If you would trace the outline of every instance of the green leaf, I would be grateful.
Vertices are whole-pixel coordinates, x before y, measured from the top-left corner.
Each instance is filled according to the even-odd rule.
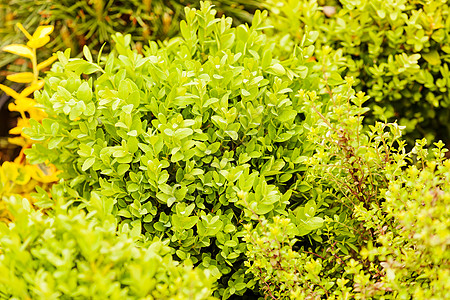
[[[270,67],[270,68],[273,72],[275,75],[281,76],[286,74],[286,70],[285,69],[281,64],[277,63],[275,64],[271,66]]]
[[[93,62],[93,59],[89,49],[85,44],[83,47],[83,53],[87,61],[91,63]]]
[[[283,111],[279,117],[278,118],[280,122],[287,123],[292,123],[295,118],[297,114],[298,113],[294,110],[283,110]]]
[[[262,57],[261,66],[264,70],[268,68],[271,64],[272,60],[272,51],[268,49],[266,50],[265,50]]]
[[[91,157],[87,159],[86,159],[83,164],[82,166],[82,170],[83,172],[90,168],[95,162],[95,157]]]
[[[79,87],[77,91],[77,98],[82,101],[87,102],[91,101],[92,97],[92,91],[87,82],[83,82]]]
[[[65,65],[66,69],[74,72],[79,75],[82,74],[91,74],[102,70],[98,65],[79,59],[72,59]]]
[[[139,185],[135,183],[130,183],[128,184],[127,185],[127,191],[131,193],[131,192],[135,192],[139,190]]]
[[[318,217],[314,217],[309,219],[305,222],[306,224],[306,229],[310,230],[314,230],[318,229],[322,227],[324,222],[322,218]]]
[[[173,135],[174,137],[180,139],[180,140],[192,135],[193,134],[193,130],[189,128],[180,128],[176,130]]]
[[[436,50],[425,53],[421,53],[422,57],[429,63],[432,65],[439,65],[441,64],[441,60],[439,54]]]
[[[54,149],[58,147],[58,146],[64,138],[65,137],[54,137],[56,138],[51,138],[48,143],[48,149]]]
[[[332,72],[330,76],[327,78],[327,82],[328,84],[333,86],[343,84],[345,82],[342,78],[340,74],[336,72]]]

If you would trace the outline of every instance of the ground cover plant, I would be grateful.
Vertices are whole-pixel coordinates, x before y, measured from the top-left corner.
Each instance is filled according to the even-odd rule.
[[[180,36],[160,43],[151,41],[141,52],[132,49],[131,35],[113,34],[114,45],[110,53],[95,59],[87,47],[83,49],[84,59],[71,57],[70,50],[58,53],[58,59],[47,76],[44,89],[35,93],[35,99],[48,116],[41,122],[31,120],[24,133],[35,142],[26,153],[30,163],[51,162],[62,171],[60,183],[52,187],[52,197],[40,188],[35,195],[37,212],[31,209],[27,201],[15,196],[6,200],[17,222],[2,226],[0,265],[10,273],[0,290],[6,298],[20,291],[8,289],[13,283],[31,293],[51,291],[52,295],[90,295],[109,285],[111,294],[139,298],[135,277],[144,276],[166,294],[154,298],[215,297],[220,298],[241,297],[275,299],[392,299],[418,297],[448,299],[449,230],[448,163],[442,141],[428,150],[426,140],[418,141],[411,152],[402,137],[403,127],[395,123],[364,123],[369,95],[354,90],[355,78],[342,76],[343,52],[321,44],[320,32],[303,27],[297,45],[273,35],[265,12],[255,12],[252,25],[233,26],[231,18],[219,17],[208,1],[198,9],[185,8],[186,21],[180,21]],[[94,263],[86,264],[84,239],[101,241],[105,246],[105,261],[101,260],[97,247],[93,251]],[[98,283],[99,289],[83,281],[95,270],[96,264],[111,276],[108,281]],[[140,265],[155,264],[150,258],[163,262],[159,269],[149,271]],[[29,262],[24,272],[17,268],[23,255]],[[33,227],[56,234],[36,237]],[[132,250],[121,252],[120,263],[114,263],[116,248]],[[62,277],[74,274],[70,287]],[[42,281],[28,279],[38,274],[55,274],[38,277]],[[43,242],[46,236],[56,246],[52,247]],[[76,252],[77,260],[64,259]],[[21,271],[31,275],[21,279]]]

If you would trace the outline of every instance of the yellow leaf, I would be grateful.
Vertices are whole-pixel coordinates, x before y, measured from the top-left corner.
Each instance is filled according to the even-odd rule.
[[[42,80],[40,80],[35,83],[32,84],[24,89],[20,94],[20,96],[25,97],[26,97],[33,93],[34,91],[39,90],[44,86],[44,81]]]
[[[22,97],[17,93],[17,92],[10,88],[4,85],[0,84],[0,89],[2,90],[8,95],[15,99],[18,99]]]
[[[39,71],[51,65],[52,63],[53,65],[53,62],[57,60],[57,56],[53,56],[51,57],[46,60],[42,62],[37,65],[37,70],[39,70]]]
[[[27,111],[29,112],[30,118],[32,118],[39,122],[43,120],[43,119],[48,117],[47,113],[42,110],[42,108],[34,106],[34,107]]]
[[[25,185],[29,182],[31,178],[31,173],[30,175],[25,165],[25,168],[20,168],[18,169],[19,173],[19,176],[16,177],[15,183],[19,185]]]
[[[40,163],[42,164],[33,165],[33,171],[30,170],[30,174],[33,179],[39,182],[44,183],[49,183],[58,181],[59,179],[57,175],[61,173],[61,171],[57,170],[55,166],[51,164],[47,165],[47,164]]]
[[[47,25],[49,26],[39,26],[35,32],[34,31],[33,38],[37,39],[45,37],[49,35],[53,32],[54,27],[51,25]]]
[[[27,140],[23,137],[19,136],[21,137],[16,137],[8,138],[8,143],[19,146],[24,147],[29,144],[28,143]],[[20,132],[17,134],[21,134],[21,130]]]
[[[43,36],[45,37],[38,38],[34,38],[34,37],[27,42],[27,46],[28,46],[31,48],[39,48],[43,46],[49,42],[50,41],[50,37],[48,36]]]
[[[18,165],[12,162],[11,162],[5,161],[2,166],[3,172],[6,176],[4,176],[10,180],[10,181],[14,181],[18,176],[19,174],[18,169]]]
[[[31,49],[27,46],[20,44],[12,44],[4,47],[3,50],[4,51],[8,52],[25,57],[32,59],[34,55],[32,49]]]
[[[21,83],[28,83],[32,82],[35,78],[33,73],[29,72],[21,72],[23,73],[18,73],[10,75],[7,76],[7,79],[14,82]]]
[[[9,134],[16,135],[20,135],[22,132],[23,127],[15,127],[9,130]]]
[[[16,26],[25,34],[28,39],[31,39],[32,37],[28,32],[23,26],[21,23],[17,23]]]
[[[9,103],[8,108],[11,111],[15,111],[24,113],[34,108],[36,104],[35,100],[34,100],[30,98],[18,98],[20,99],[16,99],[15,102],[13,102]]]

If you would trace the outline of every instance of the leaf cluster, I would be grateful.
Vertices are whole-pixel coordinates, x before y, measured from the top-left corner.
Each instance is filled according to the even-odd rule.
[[[29,126],[29,119],[32,118],[36,122],[40,122],[46,115],[40,108],[36,107],[36,101],[29,96],[34,92],[42,88],[45,82],[39,79],[39,73],[55,61],[56,57],[51,57],[42,62],[38,63],[37,54],[37,49],[39,49],[50,41],[49,35],[53,32],[53,26],[41,26],[31,35],[19,22],[18,27],[28,39],[27,44],[13,44],[5,46],[2,50],[29,59],[32,65],[32,72],[24,72],[8,75],[7,79],[13,82],[20,83],[24,83],[28,85],[19,93],[7,86],[0,84],[0,89],[15,100],[9,104],[9,110],[19,112],[21,117],[17,118],[17,126],[9,131],[16,136],[9,139],[9,143],[18,145],[22,148],[18,157],[12,162],[4,162],[0,167],[0,197],[18,194],[32,201],[30,193],[35,191],[36,187],[48,189],[50,185],[58,180],[57,175],[58,173],[54,166],[43,163],[36,165],[32,165],[27,162],[24,155],[24,150],[31,147],[31,141],[27,135],[23,134],[22,129]],[[1,221],[6,221],[11,219],[11,215],[6,211],[6,206],[2,203]]]
[[[131,36],[114,35],[115,50],[103,60],[94,61],[87,47],[84,52],[85,59],[70,58],[68,51],[58,54],[59,62],[54,64],[44,90],[36,95],[36,99],[44,108],[48,116],[41,124],[33,121],[26,133],[39,142],[25,152],[33,164],[48,160],[63,172],[61,176],[74,191],[90,203],[91,191],[102,194],[101,201],[113,201],[119,232],[130,232],[134,236],[142,236],[143,242],[156,236],[166,241],[180,261],[189,259],[223,280],[217,292],[227,298],[231,294],[242,295],[251,284],[247,284],[243,266],[246,243],[242,241],[244,220],[251,222],[252,215],[237,193],[245,193],[249,208],[258,214],[268,216],[286,214],[290,200],[297,206],[304,201],[300,192],[306,188],[302,184],[302,173],[305,169],[301,154],[309,151],[303,137],[302,105],[294,95],[301,88],[318,88],[320,83],[312,73],[315,64],[306,60],[313,40],[303,42],[308,51],[299,47],[288,60],[281,61],[271,54],[276,45],[268,42],[263,30],[265,13],[256,12],[251,26],[245,25],[233,27],[231,18],[215,18],[216,11],[207,3],[203,3],[200,10],[185,8],[186,21],[180,23],[181,36],[159,45],[153,41],[140,54],[130,49]],[[294,213],[300,224],[298,232],[305,235],[321,226],[321,219],[310,212],[309,203],[306,212],[300,208]]]
[[[400,125],[405,127],[406,138],[412,146],[416,138],[426,137],[428,141],[435,139],[442,139],[447,143],[450,131],[447,120],[449,116],[449,79],[450,47],[449,40],[450,24],[448,20],[450,10],[447,1],[367,1],[363,0],[349,1],[338,1],[334,4],[320,5],[318,1],[286,1],[269,1],[266,7],[271,13],[270,19],[282,52],[288,53],[294,44],[301,40],[305,29],[317,31],[319,35],[314,59],[322,60],[321,46],[326,45],[343,54],[345,60],[340,62],[340,67],[347,69],[342,74],[355,77],[356,90],[366,92],[372,99],[366,104],[373,109],[367,119],[369,125],[376,120],[391,121],[398,120]]]
[[[117,235],[115,222],[110,220],[99,222],[94,213],[87,214],[59,206],[55,206],[49,215],[32,209],[27,199],[12,195],[6,200],[14,219],[8,226],[4,223],[0,223],[0,271],[3,275],[0,280],[0,298],[5,299],[15,298],[50,299],[92,298],[125,299],[211,299],[213,280],[208,272],[195,269],[190,265],[179,265],[170,254],[170,248],[157,239],[148,244],[146,248],[137,247],[132,239],[125,234]]]
[[[0,47],[23,39],[15,29],[16,23],[22,23],[27,28],[34,29],[42,25],[51,25],[55,27],[55,33],[52,37],[52,40],[42,52],[42,57],[48,57],[51,53],[71,47],[73,53],[81,53],[84,45],[88,45],[92,49],[97,49],[106,42],[108,48],[111,35],[118,31],[124,34],[131,34],[138,50],[142,49],[143,45],[147,45],[149,40],[163,40],[169,37],[173,37],[179,33],[179,21],[185,18],[184,13],[184,6],[199,7],[200,1],[174,0],[167,1],[157,0],[132,1],[112,0],[76,1],[72,0],[52,1],[38,1],[12,0],[0,8],[0,18],[2,26],[0,32],[1,42]],[[260,7],[260,3],[256,1],[239,1],[222,0],[213,2],[220,13],[233,17],[236,25],[247,22],[251,22],[253,12]],[[0,67],[9,66],[12,70],[17,71],[24,69],[19,66],[10,65],[16,59],[3,53],[0,57]]]

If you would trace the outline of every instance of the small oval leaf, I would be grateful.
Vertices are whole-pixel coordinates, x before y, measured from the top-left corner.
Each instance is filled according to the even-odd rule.
[[[7,76],[7,79],[14,82],[21,83],[31,83],[35,78],[33,73],[29,72],[21,72],[23,73],[18,73],[10,75]]]

